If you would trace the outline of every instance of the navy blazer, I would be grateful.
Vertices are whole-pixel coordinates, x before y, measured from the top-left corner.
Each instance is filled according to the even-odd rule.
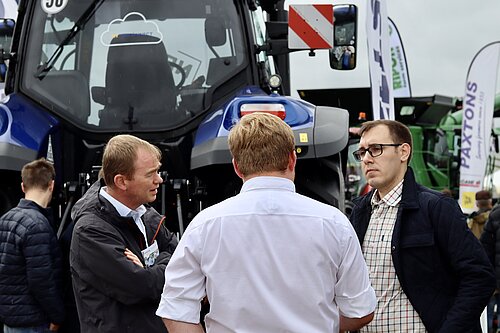
[[[391,246],[393,262],[398,279],[405,293],[429,332],[481,332],[479,318],[495,288],[495,278],[493,269],[480,243],[468,228],[466,222],[466,217],[454,200],[438,192],[417,184],[412,169],[408,168],[404,179],[402,196],[393,232]],[[350,219],[362,245],[371,215],[371,199],[374,189],[367,194],[355,199],[352,213]]]

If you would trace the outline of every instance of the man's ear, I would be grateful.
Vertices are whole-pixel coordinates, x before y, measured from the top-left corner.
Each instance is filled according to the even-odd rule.
[[[235,172],[239,178],[244,179],[244,175],[240,172],[238,165],[234,158],[232,160],[233,167]]]
[[[409,144],[407,143],[403,143],[401,146],[402,155],[401,157],[401,161],[404,162],[408,161],[409,158],[411,153],[411,148]]]
[[[294,150],[289,154],[288,168],[291,172],[292,171],[295,169],[297,158],[296,151]]]
[[[50,192],[53,192],[55,182],[53,179],[49,184],[48,188]]]
[[[21,182],[21,188],[23,193],[26,193],[25,190],[23,182]]]
[[[123,191],[126,191],[127,189],[126,177],[124,175],[118,174],[116,175],[115,175],[113,179],[115,187]]]

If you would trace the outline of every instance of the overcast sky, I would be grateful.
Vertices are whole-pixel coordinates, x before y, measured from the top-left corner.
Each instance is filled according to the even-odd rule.
[[[401,35],[406,54],[413,97],[431,96],[437,94],[453,97],[460,97],[464,96],[466,75],[471,61],[475,55],[481,48],[489,43],[500,40],[500,0],[482,0],[474,2],[462,0],[387,0],[388,15],[395,23]],[[296,90],[369,87],[370,83],[368,69],[365,25],[368,0],[324,0],[337,4],[353,3],[359,8],[358,23],[357,68],[351,71],[332,71],[329,67],[328,55],[326,51],[318,51],[315,57],[309,57],[307,52],[298,52],[290,54],[292,94],[296,94]],[[302,0],[287,0],[288,3],[303,3],[308,1]],[[499,84],[496,91],[500,91]]]
[[[413,96],[426,96],[436,94],[455,96],[460,96],[464,94],[465,81],[468,68],[474,56],[481,48],[489,43],[500,40],[500,0],[482,0],[473,2],[462,0],[387,0],[388,12],[389,17],[394,21],[401,35],[406,53]]]

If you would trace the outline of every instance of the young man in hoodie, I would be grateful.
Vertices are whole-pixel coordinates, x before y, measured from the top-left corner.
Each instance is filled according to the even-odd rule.
[[[143,140],[130,135],[117,135],[109,141],[103,153],[102,168],[103,181],[97,181],[77,203],[71,212],[75,224],[71,245],[70,256],[73,284],[82,333],[111,332],[144,332],[153,333],[166,331],[161,321],[155,314],[164,282],[164,270],[177,243],[177,238],[162,225],[162,217],[152,208],[147,205],[155,200],[159,186],[163,181],[158,172],[161,165],[161,154],[158,148]]]

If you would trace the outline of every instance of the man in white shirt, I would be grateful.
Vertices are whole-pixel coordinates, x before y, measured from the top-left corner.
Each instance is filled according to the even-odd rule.
[[[256,113],[244,116],[231,130],[228,140],[236,174],[244,181],[240,194],[202,211],[190,223],[168,265],[165,274],[165,284],[157,314],[162,317],[170,333],[183,332],[204,332],[199,322],[200,302],[206,295],[210,304],[210,311],[205,318],[207,332],[257,332],[261,333],[292,332],[324,333],[358,329],[372,320],[376,299],[368,277],[368,272],[354,230],[345,216],[335,208],[295,193],[294,182],[296,160],[294,134],[290,127],[278,117],[264,113]]]

